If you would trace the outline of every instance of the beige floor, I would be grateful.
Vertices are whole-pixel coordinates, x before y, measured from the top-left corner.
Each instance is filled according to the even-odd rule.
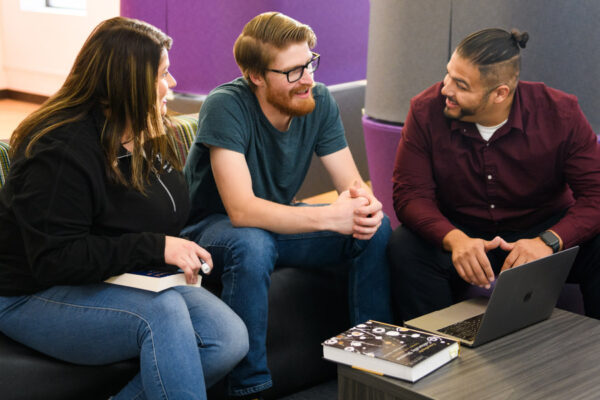
[[[8,141],[13,131],[24,118],[40,106],[36,104],[8,99],[0,99],[0,140]]]
[[[310,204],[328,204],[333,202],[337,199],[338,195],[336,191],[334,191],[336,190],[324,193],[308,198],[301,200],[304,202]]]

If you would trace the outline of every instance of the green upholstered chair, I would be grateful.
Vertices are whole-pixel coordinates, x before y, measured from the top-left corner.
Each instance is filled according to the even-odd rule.
[[[10,147],[6,142],[0,141],[0,189],[4,184],[7,177],[10,164],[10,161],[8,152]]]
[[[190,148],[195,138],[198,124],[198,118],[196,114],[188,114],[184,115],[172,116],[171,120],[173,123],[174,132],[176,140],[176,152],[183,165],[185,162]]]

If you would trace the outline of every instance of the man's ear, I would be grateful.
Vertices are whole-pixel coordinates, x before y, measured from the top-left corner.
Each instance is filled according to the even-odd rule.
[[[507,99],[510,95],[511,91],[508,85],[504,84],[503,84],[494,89],[495,96],[494,99],[494,103],[501,103]]]
[[[249,77],[253,84],[257,87],[261,87],[265,85],[265,78],[262,74],[253,72],[251,72],[250,74],[249,72]]]

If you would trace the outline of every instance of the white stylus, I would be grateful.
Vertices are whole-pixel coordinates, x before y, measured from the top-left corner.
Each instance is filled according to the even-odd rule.
[[[211,268],[204,260],[200,259],[201,263],[201,269],[203,273],[208,274],[211,270]]]

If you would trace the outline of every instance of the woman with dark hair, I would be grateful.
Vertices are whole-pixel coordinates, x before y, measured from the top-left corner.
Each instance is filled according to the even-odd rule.
[[[220,300],[202,288],[182,286],[156,293],[103,283],[109,277],[140,268],[175,266],[183,270],[188,283],[196,283],[202,259],[212,266],[210,254],[193,242],[177,237],[187,219],[190,206],[188,193],[165,117],[167,91],[176,84],[168,70],[171,39],[156,28],[140,21],[118,17],[103,22],[94,30],[83,46],[65,82],[58,92],[19,125],[11,139],[12,164],[7,181],[0,193],[0,331],[17,341],[55,358],[79,364],[100,365],[136,357],[140,358],[140,372],[115,398],[139,398],[206,399],[206,389],[230,371],[248,350],[247,332],[243,322]]]

